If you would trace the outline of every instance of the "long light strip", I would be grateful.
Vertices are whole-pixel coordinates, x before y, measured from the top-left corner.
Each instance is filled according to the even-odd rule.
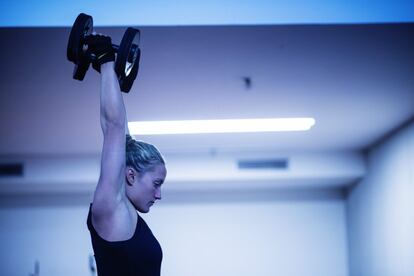
[[[296,131],[305,131],[310,129],[315,124],[315,120],[312,118],[274,118],[270,119],[237,119],[215,120],[193,120],[171,121],[147,121],[129,122],[128,124],[129,130],[132,135],[150,135],[173,134],[186,134],[209,133],[233,133],[256,132]]]

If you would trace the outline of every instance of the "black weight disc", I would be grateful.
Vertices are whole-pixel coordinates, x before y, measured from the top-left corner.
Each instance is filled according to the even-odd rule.
[[[80,13],[76,19],[72,27],[69,38],[68,42],[67,51],[67,59],[75,63],[75,64],[79,63],[80,59],[82,59],[82,55],[84,54],[83,45],[84,40],[85,36],[91,34],[93,29],[93,21],[92,17],[84,13]]]
[[[128,93],[132,87],[134,81],[137,75],[139,67],[140,51],[140,50],[137,45],[136,49],[137,53],[137,55],[136,60],[130,70],[128,75],[122,83],[122,85],[120,85],[121,89],[121,91],[126,92]],[[134,56],[135,52],[133,55],[131,55],[129,56]]]
[[[125,32],[118,50],[118,52],[115,64],[115,70],[118,77],[119,82],[121,91],[125,92],[129,92],[136,77],[138,72],[140,56],[139,41],[140,43],[140,30],[129,27]]]

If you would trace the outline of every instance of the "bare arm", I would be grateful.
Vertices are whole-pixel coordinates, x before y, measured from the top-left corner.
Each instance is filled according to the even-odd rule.
[[[114,63],[108,62],[101,65],[101,87],[100,110],[100,118],[104,139],[101,160],[101,169],[99,181],[94,195],[93,206],[93,213],[96,218],[103,216],[107,217],[112,215],[118,206],[125,198],[125,188],[124,183],[125,179],[125,147],[126,119],[126,112],[117,77],[113,69]]]
[[[130,134],[128,126],[128,123],[127,116],[125,116],[125,134],[128,135]]]

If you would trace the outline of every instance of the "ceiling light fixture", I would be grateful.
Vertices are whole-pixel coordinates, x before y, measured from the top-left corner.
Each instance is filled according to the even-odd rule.
[[[169,121],[145,121],[129,122],[128,124],[129,130],[132,135],[150,135],[173,134],[188,134],[211,133],[239,133],[262,132],[293,131],[305,131],[310,129],[315,124],[315,120],[312,118],[272,118],[268,119],[236,119],[214,120],[191,120]]]

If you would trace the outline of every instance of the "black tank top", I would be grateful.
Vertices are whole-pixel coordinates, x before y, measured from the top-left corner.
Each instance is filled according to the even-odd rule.
[[[109,242],[99,236],[92,224],[91,211],[90,207],[87,221],[87,225],[91,235],[92,244],[96,260],[98,276],[160,276],[160,272],[162,257],[162,250],[160,245],[143,219],[137,214],[138,218],[136,228],[132,238],[124,241]]]

